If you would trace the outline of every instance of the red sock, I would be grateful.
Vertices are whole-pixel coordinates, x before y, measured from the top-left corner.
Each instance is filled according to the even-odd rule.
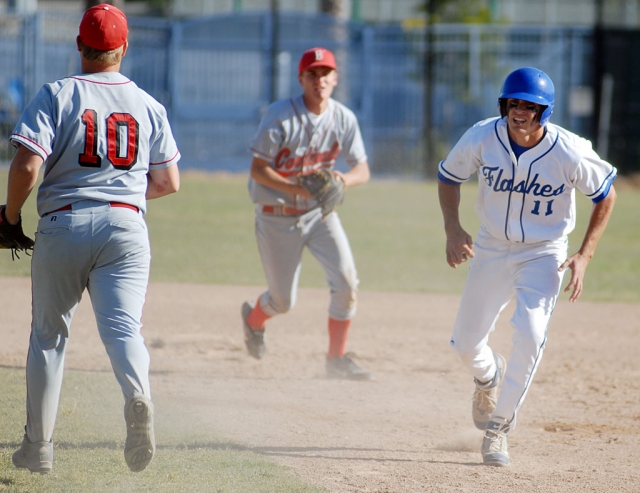
[[[265,326],[265,321],[271,317],[264,312],[261,307],[260,303],[260,299],[259,297],[254,308],[248,316],[247,318],[247,322],[250,327],[255,330],[264,330]]]
[[[328,329],[329,333],[329,348],[327,358],[340,357],[345,354],[349,328],[352,320],[337,320],[329,317]]]

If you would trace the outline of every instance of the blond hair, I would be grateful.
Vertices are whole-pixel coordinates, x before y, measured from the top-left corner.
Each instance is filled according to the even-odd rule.
[[[81,51],[83,57],[88,60],[106,66],[110,66],[115,65],[121,62],[123,49],[124,45],[115,49],[105,51],[92,48],[86,45],[80,41],[82,50]]]

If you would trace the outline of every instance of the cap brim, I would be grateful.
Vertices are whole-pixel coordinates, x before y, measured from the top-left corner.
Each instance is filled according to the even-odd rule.
[[[315,62],[305,67],[301,72],[314,68],[323,67],[329,68],[333,70],[337,70],[337,67],[334,65],[328,64],[324,62]]]

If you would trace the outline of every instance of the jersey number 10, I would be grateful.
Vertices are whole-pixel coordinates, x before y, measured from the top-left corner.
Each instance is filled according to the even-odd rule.
[[[106,120],[107,159],[112,163],[115,168],[123,170],[129,170],[136,164],[137,160],[139,138],[138,123],[133,116],[127,113],[112,113]],[[85,167],[100,168],[102,163],[102,157],[98,155],[98,133],[97,114],[95,110],[88,109],[83,112],[82,121],[85,126],[85,139],[84,152],[79,155],[79,165]]]

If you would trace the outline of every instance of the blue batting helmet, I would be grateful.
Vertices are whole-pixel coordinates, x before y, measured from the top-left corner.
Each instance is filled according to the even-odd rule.
[[[502,117],[506,116],[506,98],[517,99],[538,104],[545,108],[540,116],[540,124],[545,125],[553,112],[555,91],[553,83],[546,73],[536,68],[530,67],[524,67],[511,72],[506,78],[503,84],[499,98],[500,113]]]

